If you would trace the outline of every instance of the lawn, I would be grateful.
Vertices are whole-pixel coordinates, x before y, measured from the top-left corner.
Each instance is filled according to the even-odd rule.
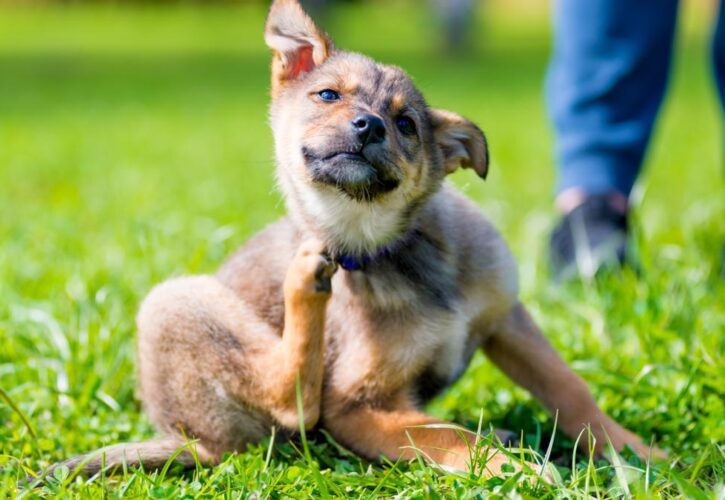
[[[0,399],[0,497],[17,495],[17,480],[60,459],[115,442],[146,439],[154,434],[135,397],[134,316],[140,300],[154,284],[177,274],[212,272],[235,247],[283,213],[284,207],[274,186],[271,134],[266,124],[269,55],[262,41],[263,5],[234,7],[0,7]],[[684,4],[672,83],[636,195],[635,244],[641,269],[558,287],[551,285],[545,263],[546,238],[555,218],[551,205],[554,176],[551,130],[543,107],[542,86],[549,46],[547,8],[535,2],[489,1],[476,16],[476,43],[467,54],[445,55],[438,48],[426,11],[408,2],[344,4],[324,21],[339,46],[364,52],[408,69],[433,105],[453,109],[473,119],[487,132],[493,155],[491,174],[485,183],[466,170],[452,180],[477,203],[506,236],[520,264],[522,296],[549,337],[573,368],[588,380],[599,403],[618,420],[671,452],[668,462],[648,465],[625,453],[618,462],[592,461],[574,451],[572,442],[555,433],[551,455],[561,477],[550,486],[518,476],[490,479],[442,474],[419,463],[381,463],[359,460],[322,435],[312,436],[306,453],[299,441],[262,443],[216,467],[179,473],[133,471],[89,481],[61,473],[32,495],[192,497],[196,496],[351,497],[380,495],[422,498],[488,496],[584,497],[667,496],[722,499],[725,494],[725,284],[722,255],[725,232],[721,113],[711,82],[706,49],[709,13],[703,4]],[[523,429],[526,444],[544,455],[555,424],[538,403],[477,355],[465,376],[428,409],[436,415],[467,424]]]

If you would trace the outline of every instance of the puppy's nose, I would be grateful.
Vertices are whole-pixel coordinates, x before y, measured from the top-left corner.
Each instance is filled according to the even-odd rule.
[[[352,121],[353,127],[358,137],[362,142],[363,146],[370,144],[380,143],[385,139],[386,131],[385,125],[382,119],[376,116],[369,114],[364,114],[356,116]]]

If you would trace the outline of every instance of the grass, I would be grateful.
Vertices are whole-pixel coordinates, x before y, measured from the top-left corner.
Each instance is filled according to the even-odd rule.
[[[212,272],[235,247],[284,212],[274,187],[271,134],[265,125],[269,55],[262,44],[263,6],[201,8],[190,7],[4,7],[0,9],[0,359],[0,496],[14,496],[18,479],[67,456],[116,442],[149,438],[154,433],[134,397],[134,315],[140,299],[156,283],[176,274]],[[544,255],[546,237],[555,217],[550,204],[553,182],[552,135],[544,110],[541,86],[549,45],[546,9],[531,2],[490,1],[476,19],[478,38],[471,54],[447,58],[438,52],[425,11],[402,2],[345,4],[326,21],[339,46],[363,51],[409,70],[432,104],[465,113],[487,130],[495,159],[486,184],[463,172],[453,179],[503,231],[519,261],[523,299],[564,357],[589,382],[600,404],[622,423],[671,451],[668,462],[649,466],[626,454],[611,464],[574,454],[572,442],[557,433],[550,451],[561,477],[553,486],[536,485],[517,475],[492,479],[442,474],[419,463],[373,463],[358,459],[322,435],[286,443],[265,441],[215,467],[182,473],[133,471],[87,481],[60,470],[55,479],[32,495],[192,497],[200,496],[349,497],[382,495],[420,498],[491,496],[603,497],[644,496],[722,498],[725,493],[725,368],[723,360],[725,289],[721,272],[725,214],[720,156],[722,142],[721,113],[710,81],[706,55],[708,13],[703,5],[685,5],[673,79],[636,197],[636,243],[642,269],[557,288],[549,284]],[[554,420],[529,396],[477,355],[465,376],[428,410],[474,428],[480,423],[523,431],[526,444],[545,454]],[[361,19],[376,25],[374,37]]]

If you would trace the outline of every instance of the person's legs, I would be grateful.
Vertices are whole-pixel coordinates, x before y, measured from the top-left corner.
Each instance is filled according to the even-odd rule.
[[[725,0],[720,0],[718,10],[718,16],[713,34],[712,45],[713,69],[718,92],[723,110],[725,113]],[[721,256],[721,275],[725,280],[725,245],[723,245]],[[723,143],[725,143],[725,133],[722,137]],[[723,158],[723,152],[720,157]]]
[[[714,71],[717,87],[721,102],[721,104],[725,109],[725,1],[721,0],[719,3],[719,9],[718,17],[713,35],[712,46],[713,63]]]
[[[678,4],[677,0],[567,0],[556,0],[554,17],[554,51],[547,82],[547,101],[556,132],[559,171],[558,193],[575,186],[591,194],[599,194],[612,190],[628,195],[639,170],[656,115],[664,93],[669,66]]]
[[[603,259],[595,255],[598,247],[604,248],[610,232],[617,237],[608,254],[618,260],[622,260],[626,230],[627,198],[637,177],[666,86],[670,63],[678,5],[678,0],[556,0],[554,15],[554,49],[547,81],[547,103],[556,133],[556,150],[558,166],[557,206],[566,216],[552,237],[551,256],[555,274],[574,263],[583,272],[578,248],[583,245],[590,263],[589,270],[595,270]],[[576,225],[567,220],[570,213],[589,200],[597,206],[581,208]],[[574,234],[578,226],[581,234]]]

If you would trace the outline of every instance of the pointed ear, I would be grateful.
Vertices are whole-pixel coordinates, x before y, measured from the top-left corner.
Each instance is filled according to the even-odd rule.
[[[297,80],[324,62],[329,56],[333,49],[332,43],[326,35],[321,31],[304,11],[297,0],[275,0],[270,9],[265,30],[265,40],[267,44],[274,52],[274,56],[272,68],[272,87],[273,95],[277,94],[280,88],[285,82]]]
[[[489,162],[489,153],[486,139],[482,131],[472,122],[454,113],[443,110],[431,109],[429,113],[436,143],[438,144],[443,155],[446,174],[451,173],[461,167],[474,169],[479,176],[485,179],[487,175]]]

